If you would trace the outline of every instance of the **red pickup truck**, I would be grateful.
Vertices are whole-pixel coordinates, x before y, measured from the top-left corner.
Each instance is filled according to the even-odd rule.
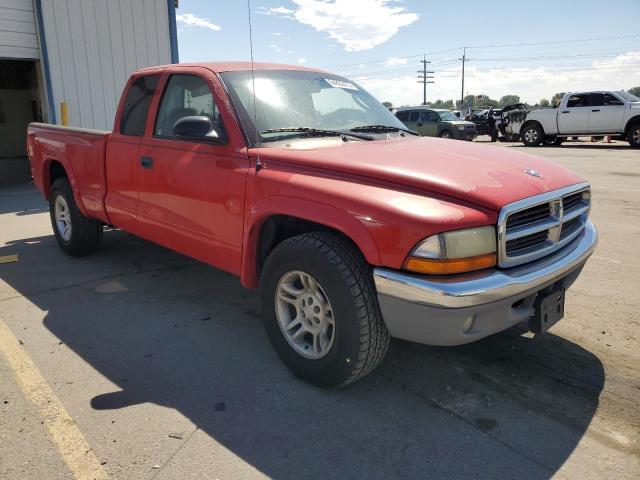
[[[433,345],[456,345],[474,341],[526,321],[535,333],[542,333],[563,316],[565,291],[578,275],[597,243],[596,231],[589,219],[590,185],[562,167],[512,150],[416,136],[361,87],[343,77],[310,68],[237,62],[185,64],[148,68],[135,72],[127,83],[116,115],[113,133],[33,123],[28,128],[28,148],[33,178],[49,202],[53,229],[60,247],[70,255],[87,255],[99,247],[104,225],[114,226],[239,276],[244,287],[260,289],[265,329],[280,358],[296,375],[321,386],[346,385],[367,375],[383,360],[390,336]]]

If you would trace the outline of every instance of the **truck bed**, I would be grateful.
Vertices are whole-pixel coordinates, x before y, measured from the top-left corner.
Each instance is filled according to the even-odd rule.
[[[30,123],[27,133],[27,149],[34,182],[47,198],[49,194],[50,179],[55,176],[60,164],[67,172],[79,208],[84,215],[95,218],[108,224],[108,219],[104,206],[104,199],[107,193],[105,169],[106,145],[111,132],[107,131],[61,126],[39,123]]]

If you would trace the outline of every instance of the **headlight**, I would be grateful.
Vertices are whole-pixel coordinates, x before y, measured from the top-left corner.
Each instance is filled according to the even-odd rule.
[[[457,129],[460,130],[464,130],[466,129],[466,125],[462,124],[463,125],[457,125]]]
[[[420,273],[437,274],[448,274],[472,271],[491,267],[496,264],[496,232],[493,226],[479,227],[443,233],[431,236],[418,244],[413,250],[405,262],[404,269]]]

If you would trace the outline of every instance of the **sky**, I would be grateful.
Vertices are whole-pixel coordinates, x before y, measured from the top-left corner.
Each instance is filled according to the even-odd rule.
[[[558,92],[584,90],[619,90],[640,86],[640,0],[535,0],[528,4],[512,0],[506,1],[350,0],[180,0],[177,16],[180,61],[250,60],[249,16],[250,12],[254,60],[317,67],[350,78],[368,90],[381,101],[391,101],[395,106],[419,104],[422,100],[422,85],[418,83],[419,60],[425,55],[436,82],[428,85],[427,101],[461,99],[461,56],[466,45],[465,94],[484,94],[497,99],[505,95],[516,94],[524,101],[533,104]]]

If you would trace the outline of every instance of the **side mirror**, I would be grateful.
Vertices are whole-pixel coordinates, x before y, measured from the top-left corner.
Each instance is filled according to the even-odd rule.
[[[220,136],[217,130],[213,126],[211,120],[206,116],[187,116],[176,121],[173,126],[174,135],[180,138],[191,139],[200,139],[214,141],[220,141]]]

